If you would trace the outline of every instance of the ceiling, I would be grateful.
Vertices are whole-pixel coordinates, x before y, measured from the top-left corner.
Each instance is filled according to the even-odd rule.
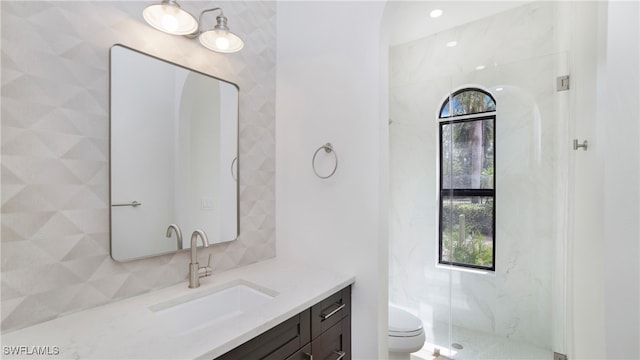
[[[392,1],[388,4],[386,17],[390,30],[389,39],[392,46],[415,40],[486,17],[519,6],[531,1],[517,1],[513,0],[491,1],[482,0],[452,1]],[[429,13],[435,9],[443,9],[443,15],[438,18],[430,18]]]

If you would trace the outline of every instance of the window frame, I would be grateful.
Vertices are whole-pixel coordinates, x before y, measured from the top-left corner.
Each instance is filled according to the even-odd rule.
[[[497,106],[494,97],[488,92],[478,88],[469,87],[458,90],[447,97],[438,111],[439,161],[438,208],[438,264],[478,270],[490,271],[495,272],[496,266],[496,195],[496,181],[495,170],[497,161],[496,140],[496,110],[486,111],[468,114],[452,115],[441,117],[442,111],[456,95],[466,91],[475,91],[480,92],[490,97],[493,102],[495,109]],[[452,125],[458,123],[471,123],[475,121],[485,121],[490,119],[493,124],[493,165],[494,171],[492,189],[448,188],[443,188],[444,181],[443,160],[444,151],[443,146],[443,127],[446,125]],[[456,262],[455,259],[447,260],[443,260],[443,216],[445,199],[457,197],[490,197],[493,199],[492,214],[492,261],[491,266],[488,266]]]

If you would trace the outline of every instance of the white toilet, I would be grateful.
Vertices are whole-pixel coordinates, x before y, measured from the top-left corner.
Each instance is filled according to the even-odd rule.
[[[408,312],[391,305],[389,307],[389,321],[388,338],[389,360],[406,360],[410,359],[410,354],[419,350],[424,346],[425,340],[425,335],[422,322],[420,319]]]

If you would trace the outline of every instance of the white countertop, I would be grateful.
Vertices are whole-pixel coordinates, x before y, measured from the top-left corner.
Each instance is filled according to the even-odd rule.
[[[187,280],[180,284],[65,316],[26,328],[2,334],[3,359],[19,358],[74,359],[212,359],[230,350],[304,310],[355,281],[354,277],[300,264],[294,264],[276,258],[215,274],[210,277],[201,278],[199,289],[189,289]],[[243,280],[273,291],[278,294],[267,303],[230,320],[206,327],[186,335],[176,334],[169,324],[160,320],[149,307],[172,299],[202,292],[206,294],[237,280]],[[20,356],[7,355],[7,346],[27,346]],[[32,354],[34,346],[50,353],[42,355]]]

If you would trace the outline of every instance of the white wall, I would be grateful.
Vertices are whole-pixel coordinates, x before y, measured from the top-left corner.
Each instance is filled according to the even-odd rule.
[[[606,57],[602,97],[604,110],[598,120],[604,130],[604,159],[604,222],[604,234],[601,241],[605,245],[604,288],[606,359],[640,359],[640,266],[640,210],[640,182],[639,132],[640,128],[639,82],[640,6],[638,2],[622,2],[614,1],[609,3],[608,12]]]
[[[640,234],[639,229],[639,161],[638,133],[639,129],[638,90],[639,7],[637,2],[609,1],[584,6],[574,4],[571,13],[573,57],[572,81],[576,88],[572,111],[575,117],[575,126],[572,130],[572,138],[589,141],[588,152],[576,151],[572,160],[573,182],[572,214],[573,232],[569,249],[568,325],[569,331],[568,348],[569,359],[640,359],[639,302],[640,272],[638,267]]]
[[[596,128],[596,102],[598,97],[597,78],[597,67],[599,59],[601,26],[607,26],[600,17],[603,7],[593,3],[583,6],[580,12],[576,11],[576,4],[566,2],[568,20],[573,25],[570,29],[571,65],[571,112],[573,117],[570,139],[589,140],[589,151],[573,151],[570,159],[571,183],[570,216],[572,221],[568,255],[568,340],[568,357],[579,359],[605,359],[605,353],[603,299],[603,259],[604,245],[602,241],[602,209],[603,163],[602,152],[604,148]]]
[[[387,266],[386,262],[387,252],[386,234],[379,231],[380,222],[387,221],[380,216],[382,198],[380,192],[381,148],[380,125],[382,121],[380,114],[380,103],[388,100],[380,97],[379,35],[384,2],[278,2],[277,30],[278,34],[277,68],[276,131],[277,256],[301,259],[357,276],[353,294],[352,342],[354,359],[379,359],[386,350]],[[334,176],[325,180],[316,177],[311,167],[314,151],[327,142],[333,143],[339,159],[339,166]],[[317,162],[320,168],[331,159],[322,151]]]

